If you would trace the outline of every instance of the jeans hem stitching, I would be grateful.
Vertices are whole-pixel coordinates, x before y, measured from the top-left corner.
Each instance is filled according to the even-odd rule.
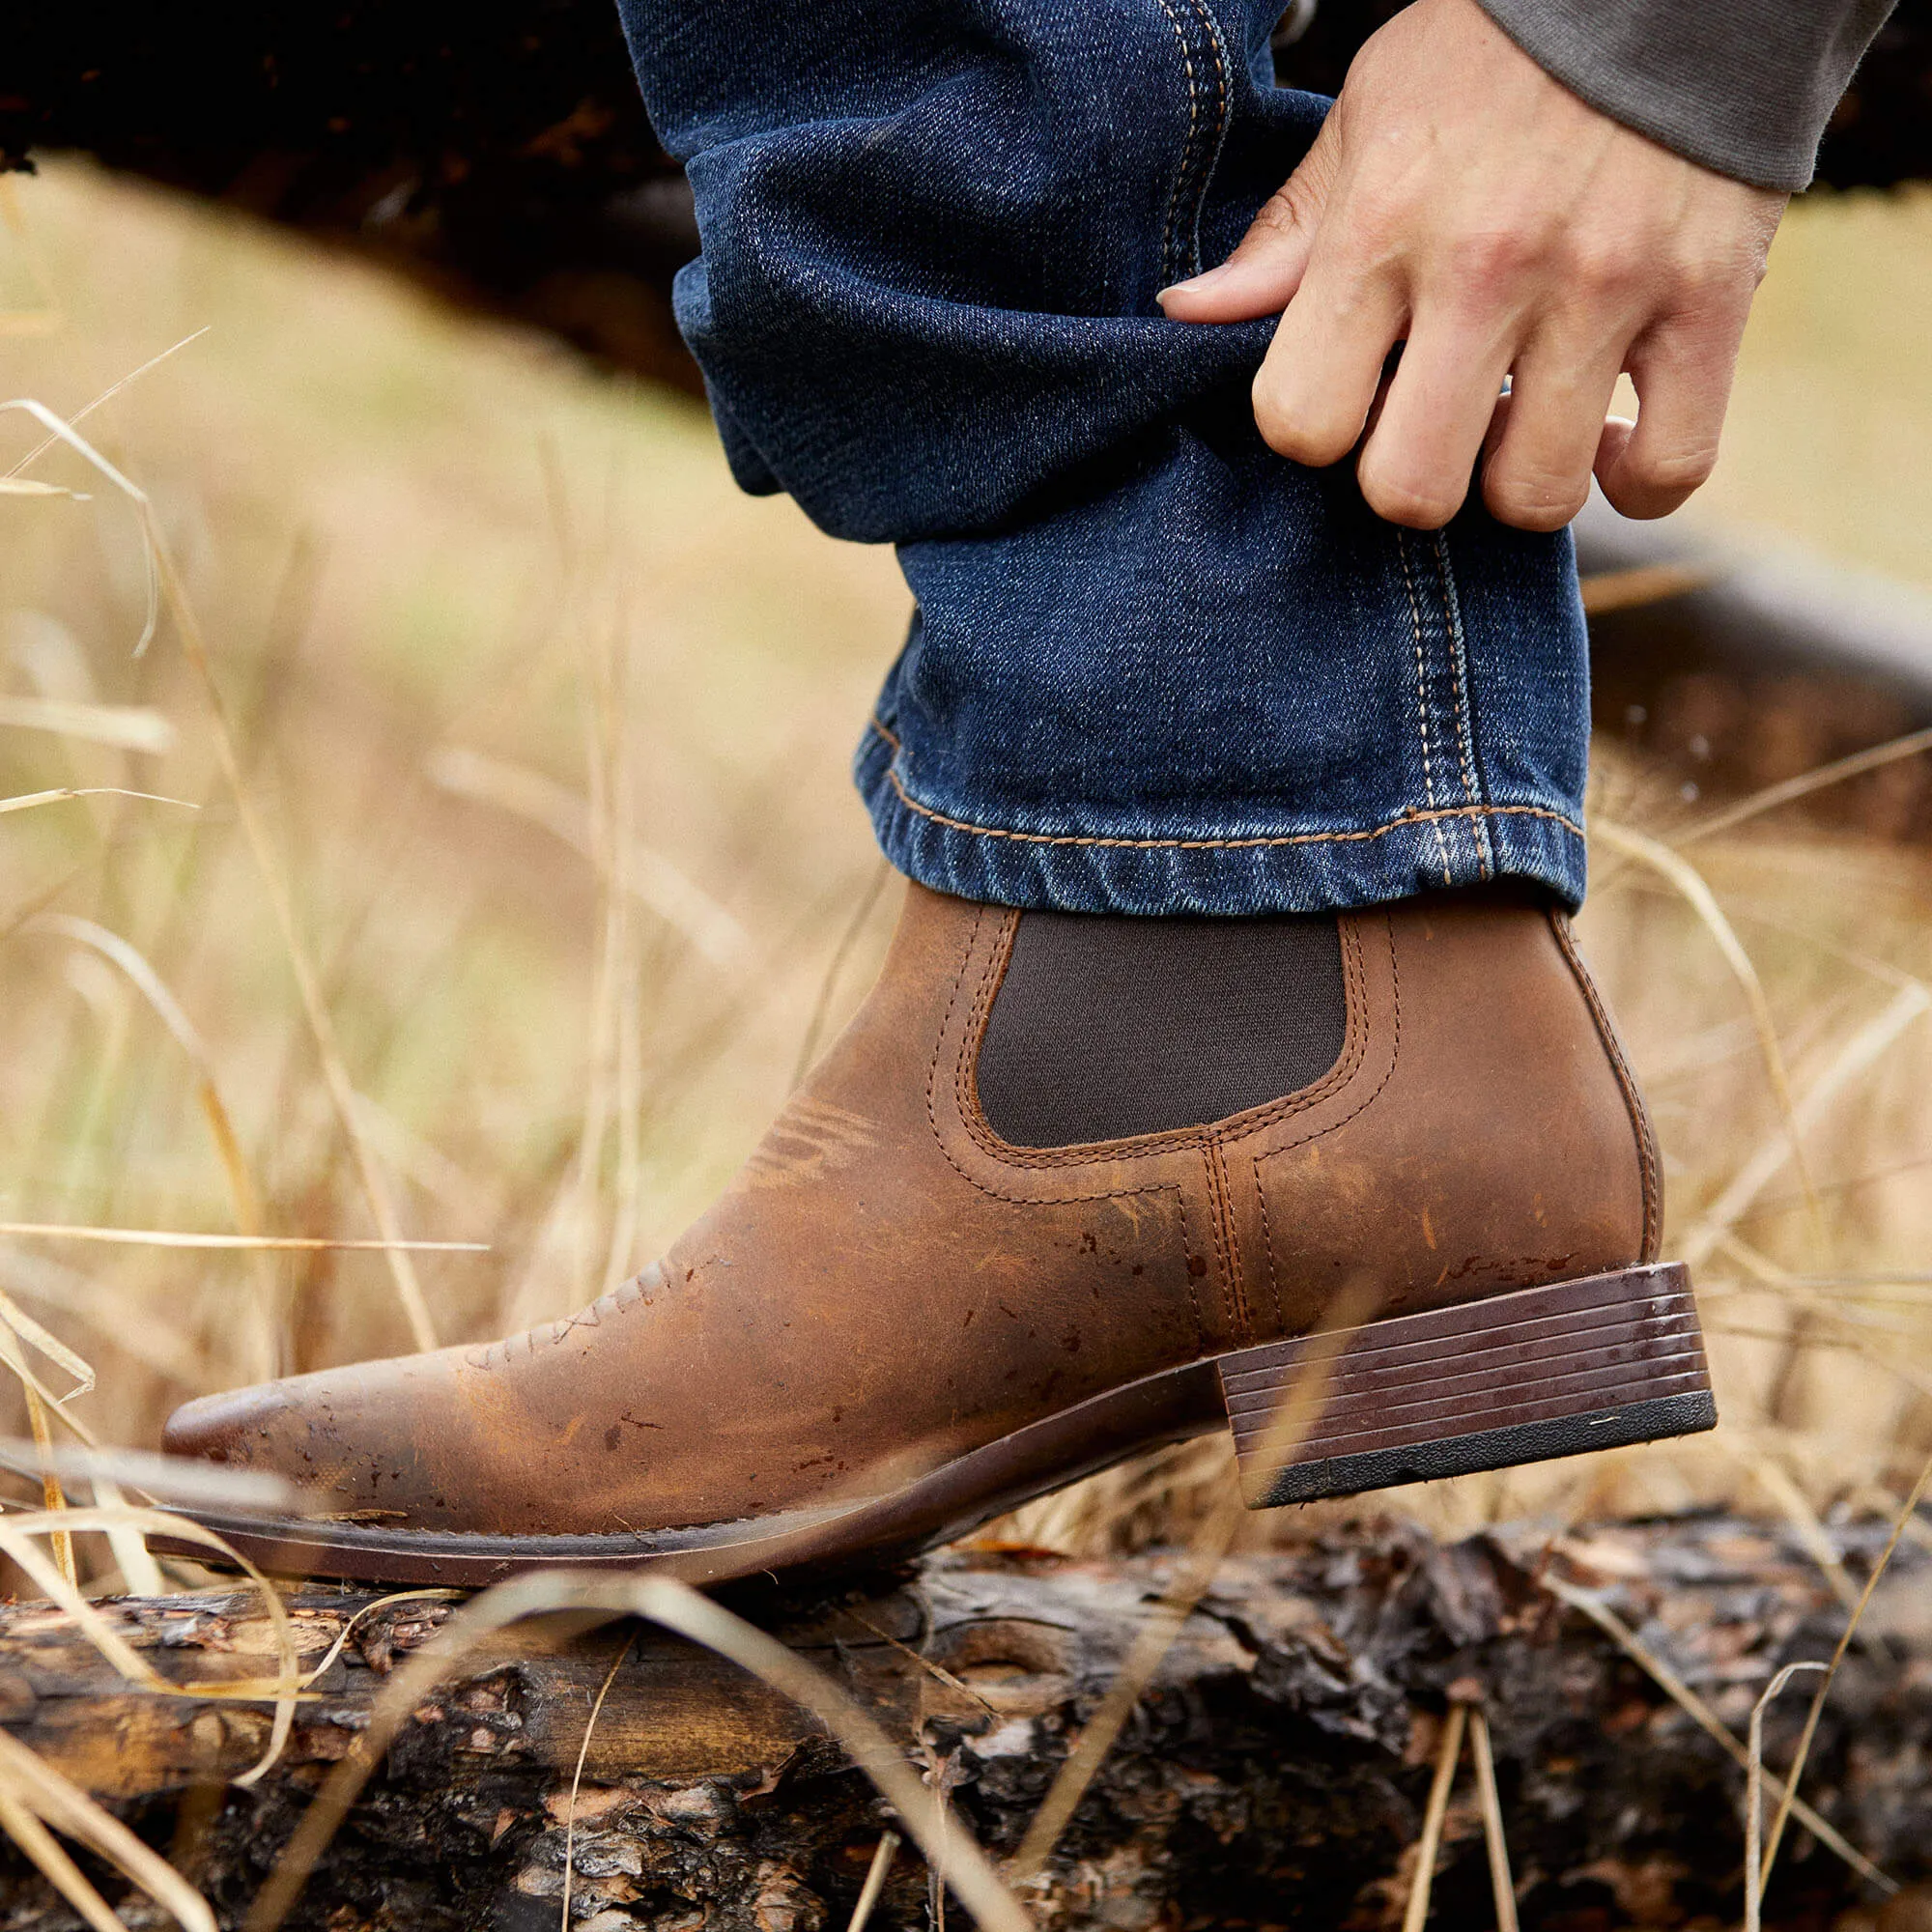
[[[1528,816],[1554,822],[1579,839],[1584,837],[1581,827],[1561,811],[1540,806],[1489,804],[1405,811],[1401,816],[1373,827],[1338,831],[1208,838],[1143,838],[1037,833],[980,825],[946,814],[911,796],[897,771],[889,766],[885,775],[902,804],[912,811],[947,829],[985,838],[1046,845],[1148,850],[1205,850],[1286,847],[1326,842],[1358,842],[1376,839],[1406,829],[1441,820]]]

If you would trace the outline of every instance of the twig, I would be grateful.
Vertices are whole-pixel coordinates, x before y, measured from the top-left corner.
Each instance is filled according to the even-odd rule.
[[[1748,1726],[1748,1759],[1746,1807],[1745,1932],[1761,1932],[1762,1895],[1769,1865],[1761,1861],[1763,1756],[1763,1723],[1766,1711],[1794,1676],[1804,1672],[1828,1670],[1824,1662],[1800,1661],[1779,1670],[1754,1705]]]
[[[1420,1837],[1416,1849],[1416,1863],[1403,1921],[1403,1932],[1421,1932],[1429,1916],[1435,1867],[1439,1849],[1442,1829],[1468,1714],[1468,1706],[1457,1701],[1447,1711]]]
[[[1480,1705],[1471,1705],[1469,1720],[1471,1746],[1475,1765],[1497,1922],[1498,1932],[1520,1932],[1514,1885],[1496,1778],[1491,1733],[1486,1714]]]

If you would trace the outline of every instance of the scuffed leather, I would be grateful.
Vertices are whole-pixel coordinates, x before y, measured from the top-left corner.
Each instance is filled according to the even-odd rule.
[[[392,1526],[507,1535],[624,1533],[724,1521],[885,1494],[968,1450],[1137,1378],[1309,1328],[1339,1291],[1365,1278],[1391,1314],[1625,1265],[1655,1252],[1656,1166],[1635,1091],[1558,922],[1525,894],[1459,895],[1342,916],[1349,1018],[1342,1058],[1314,1087],[1210,1126],[1087,1147],[1020,1151],[991,1134],[974,1096],[973,1063],[1019,915],[912,888],[878,986],[719,1200],[652,1268],[577,1316],[496,1344],[328,1371],[191,1403],[169,1422],[168,1449],[273,1469],[324,1492],[323,1513]]]

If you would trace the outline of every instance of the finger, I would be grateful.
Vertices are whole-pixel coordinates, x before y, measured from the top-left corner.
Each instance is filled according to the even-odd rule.
[[[1327,246],[1290,303],[1254,382],[1252,395],[1257,425],[1269,447],[1295,462],[1318,468],[1339,461],[1356,445],[1383,380],[1384,366],[1405,323],[1405,305],[1399,287],[1387,275],[1361,276],[1352,264],[1329,266]]]
[[[1492,513],[1505,525],[1531,531],[1552,531],[1566,526],[1583,506],[1603,437],[1606,414],[1623,360],[1623,343],[1593,351],[1550,337],[1533,341],[1517,359],[1507,410],[1498,410],[1487,435],[1482,495]]]
[[[1219,267],[1160,291],[1156,298],[1166,317],[1185,322],[1229,323],[1281,313],[1300,286],[1334,184],[1340,150],[1332,112],[1305,157],[1281,189],[1265,204],[1232,255]]]
[[[1363,445],[1356,469],[1364,497],[1377,514],[1393,523],[1423,529],[1441,527],[1455,515],[1466,496],[1473,469],[1495,412],[1511,355],[1504,342],[1424,317],[1414,324],[1378,419]]]
[[[1640,401],[1635,429],[1618,448],[1600,455],[1596,472],[1607,500],[1626,517],[1648,519],[1669,515],[1708,479],[1716,462],[1743,328],[1742,318],[1663,327],[1638,341],[1628,363]]]

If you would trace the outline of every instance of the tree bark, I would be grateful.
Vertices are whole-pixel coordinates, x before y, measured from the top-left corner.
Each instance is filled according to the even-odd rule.
[[[1447,1701],[1478,1698],[1489,1715],[1522,1925],[1547,1929],[1733,1923],[1740,1915],[1743,1774],[1605,1631],[1544,1586],[1549,1575],[1591,1589],[1742,1738],[1753,1701],[1782,1662],[1830,1653],[1846,1614],[1814,1562],[1777,1528],[1700,1517],[1532,1541],[1497,1535],[1448,1547],[1390,1525],[1323,1536],[1302,1550],[1232,1559],[1180,1635],[1075,1818],[1033,1908],[1041,1925],[1379,1927],[1400,1923]],[[802,1932],[843,1925],[891,1816],[839,1747],[808,1716],[722,1660],[646,1627],[523,1625],[503,1634],[412,1716],[311,1882],[291,1923],[344,1932],[557,1926],[572,1776],[597,1690],[611,1677],[575,1802],[573,1922],[601,1931]],[[1102,1565],[1014,1552],[958,1556],[816,1602],[746,1599],[739,1603],[867,1704],[992,1851],[1009,1854],[1174,1564],[1161,1556]],[[387,1672],[444,1621],[449,1605],[416,1601],[365,1614],[301,1711],[286,1752],[256,1787],[227,1785],[265,1747],[269,1708],[131,1690],[60,1612],[38,1603],[0,1611],[0,1723],[173,1855],[235,1926],[327,1771],[350,1748]],[[1903,1885],[1932,1877],[1932,1559],[1908,1544],[1881,1587],[1828,1706],[1804,1788],[1852,1844]],[[261,1676],[273,1662],[261,1601],[242,1591],[114,1604],[115,1628],[172,1679]],[[1784,1847],[1765,1922],[1814,1928],[1880,1894],[1802,1830]],[[1435,1893],[1438,1926],[1493,1923],[1475,1774],[1464,1764],[1451,1799]],[[0,1927],[38,1932],[77,1924],[17,1853],[0,1866]],[[315,1662],[370,1596],[310,1587],[288,1599],[305,1657]],[[910,1846],[896,1854],[874,1927],[934,1923],[928,1874]],[[1802,1679],[1767,1724],[1768,1764],[1787,1763],[1806,1701]],[[1862,1577],[1883,1530],[1837,1531],[1847,1574]]]

